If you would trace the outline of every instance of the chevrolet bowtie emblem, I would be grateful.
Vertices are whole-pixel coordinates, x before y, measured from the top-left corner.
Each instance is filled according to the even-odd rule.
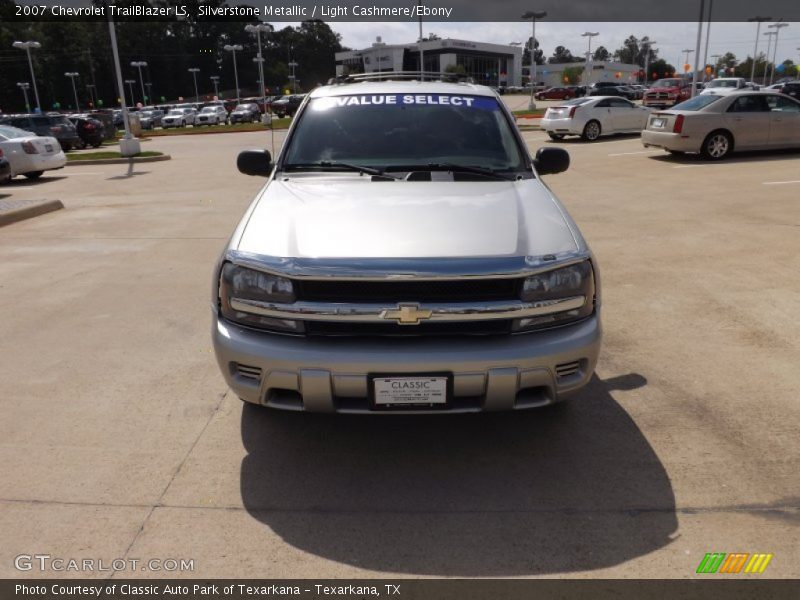
[[[422,320],[430,319],[432,315],[432,311],[428,309],[420,309],[418,305],[406,305],[400,304],[397,309],[386,310],[381,313],[381,318],[389,320],[395,320],[398,324],[405,325],[416,325]]]

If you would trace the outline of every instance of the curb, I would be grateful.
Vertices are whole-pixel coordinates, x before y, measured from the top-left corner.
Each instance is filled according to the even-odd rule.
[[[64,208],[63,203],[59,200],[43,200],[23,206],[5,211],[0,211],[0,227]]]
[[[68,161],[66,166],[95,165],[129,164],[132,160],[133,164],[140,163],[156,162],[170,160],[172,156],[165,154],[160,156],[156,156],[125,158],[101,159],[93,159],[73,161]]]

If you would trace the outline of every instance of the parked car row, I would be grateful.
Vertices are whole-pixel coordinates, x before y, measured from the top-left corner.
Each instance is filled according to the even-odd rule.
[[[644,146],[664,149],[672,154],[697,153],[709,160],[721,159],[738,150],[753,150],[787,148],[800,148],[800,101],[794,97],[769,90],[757,91],[740,82],[714,86],[694,97],[664,108],[655,109],[651,106],[640,106],[624,98],[613,95],[588,97],[568,100],[547,110],[539,125],[553,140],[560,140],[567,136],[579,136],[588,141],[594,141],[602,136],[623,133],[641,133]],[[673,94],[681,96],[679,84],[674,80],[654,89],[654,94],[668,93],[667,100],[674,101]],[[674,90],[669,92],[657,91],[665,89]]]

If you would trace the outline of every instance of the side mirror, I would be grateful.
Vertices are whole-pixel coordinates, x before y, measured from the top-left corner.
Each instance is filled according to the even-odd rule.
[[[537,152],[534,158],[534,167],[539,175],[555,174],[563,172],[567,170],[570,164],[570,158],[568,152],[560,148],[540,148]]]
[[[237,160],[237,167],[240,172],[247,175],[268,177],[271,174],[274,167],[270,153],[266,150],[247,150],[239,153]]]

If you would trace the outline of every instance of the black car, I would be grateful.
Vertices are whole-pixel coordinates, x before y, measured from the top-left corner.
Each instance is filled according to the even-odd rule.
[[[162,123],[162,119],[165,114],[163,110],[157,109],[151,109],[147,110],[139,111],[140,119],[140,124],[143,129],[154,129],[157,127],[161,127]]]
[[[104,126],[102,122],[97,119],[87,116],[70,116],[68,119],[75,127],[84,147],[89,146],[96,148],[101,146],[105,138]]]
[[[792,81],[784,84],[780,91],[782,93],[792,97],[796,99],[800,100],[800,81]]]
[[[589,94],[591,96],[614,96],[626,98],[631,100],[635,98],[635,94],[624,86],[604,86],[592,88]]]
[[[292,94],[294,95],[285,96],[275,101],[271,105],[271,109],[274,114],[281,118],[288,116],[294,116],[306,96],[303,94]]]
[[[40,136],[51,136],[56,138],[65,152],[70,150],[74,147],[81,146],[83,142],[78,134],[74,125],[63,115],[46,115],[31,114],[27,115],[15,115],[0,119],[0,123],[10,125],[36,134]]]
[[[238,104],[235,109],[229,114],[230,123],[249,123],[258,122],[261,116],[261,112],[255,103]]]

